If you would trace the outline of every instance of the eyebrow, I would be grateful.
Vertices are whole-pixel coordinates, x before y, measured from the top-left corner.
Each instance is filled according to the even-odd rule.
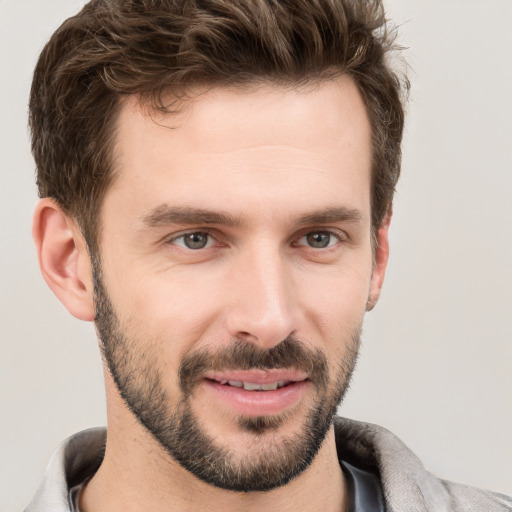
[[[227,212],[217,211],[213,211],[205,209],[186,207],[173,207],[164,204],[159,206],[145,214],[142,217],[144,224],[149,227],[160,227],[172,224],[185,225],[209,225],[213,224],[231,227],[239,227],[247,223],[243,217],[237,217]],[[298,218],[295,222],[299,225],[308,225],[341,222],[361,222],[363,217],[360,211],[354,208],[340,207],[334,207],[308,213]]]
[[[302,225],[317,224],[344,222],[360,222],[363,220],[363,216],[359,210],[354,208],[340,207],[335,207],[333,208],[328,208],[320,211],[307,214],[299,218],[298,223]]]
[[[216,212],[204,209],[187,207],[171,207],[167,205],[160,205],[143,216],[143,223],[149,227],[160,227],[171,224],[188,225],[204,225],[213,224],[224,225],[232,227],[237,227],[243,224],[243,219],[237,218],[226,212]]]

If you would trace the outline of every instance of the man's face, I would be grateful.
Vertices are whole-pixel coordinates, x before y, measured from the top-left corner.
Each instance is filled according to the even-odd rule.
[[[107,193],[102,211],[101,261],[96,262],[96,323],[109,369],[128,408],[176,461],[200,478],[215,485],[236,490],[263,490],[282,485],[305,469],[320,448],[355,364],[361,325],[369,296],[376,286],[372,268],[370,197],[371,133],[363,102],[352,80],[344,78],[301,91],[269,86],[247,91],[215,88],[186,103],[178,115],[149,114],[132,99],[125,102],[120,113],[115,154],[118,176]]]

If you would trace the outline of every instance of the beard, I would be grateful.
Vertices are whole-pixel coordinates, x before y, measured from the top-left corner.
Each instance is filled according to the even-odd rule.
[[[170,396],[163,382],[161,361],[150,340],[128,336],[119,321],[102,280],[100,263],[93,258],[95,321],[103,358],[121,396],[138,421],[170,456],[184,468],[203,481],[219,488],[241,492],[267,491],[284,485],[307,469],[318,452],[331,426],[336,410],[349,386],[350,379],[356,364],[360,340],[360,324],[347,340],[340,340],[346,346],[344,358],[338,362],[336,375],[330,378],[326,355],[321,350],[308,348],[300,339],[290,336],[269,349],[262,350],[255,344],[242,340],[234,340],[227,346],[213,350],[207,349],[188,353],[180,362],[179,375],[180,396]],[[279,435],[279,429],[287,420],[296,422],[298,418],[290,419],[291,413],[257,417],[238,415],[234,421],[238,428],[255,436],[248,451],[240,455],[227,446],[223,446],[210,435],[208,427],[192,409],[190,400],[207,371],[246,370],[294,369],[306,373],[316,392],[314,402],[308,406],[299,431],[286,437]]]

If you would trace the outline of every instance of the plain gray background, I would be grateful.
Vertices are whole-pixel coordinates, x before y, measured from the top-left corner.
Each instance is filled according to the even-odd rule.
[[[412,91],[404,148],[403,176],[398,188],[391,232],[391,258],[381,302],[367,318],[361,359],[351,390],[340,412],[348,416],[380,424],[397,433],[420,457],[428,468],[442,477],[512,494],[512,199],[512,2],[508,0],[396,0],[386,2],[390,17],[400,24],[400,42],[410,48],[404,53],[409,62]],[[39,273],[30,236],[32,211],[37,199],[25,118],[31,73],[40,49],[53,30],[83,2],[75,0],[0,0],[0,61],[1,65],[0,124],[0,273],[0,511],[21,510],[33,494],[52,451],[61,440],[80,429],[105,423],[102,372],[93,327],[72,318],[47,288]]]

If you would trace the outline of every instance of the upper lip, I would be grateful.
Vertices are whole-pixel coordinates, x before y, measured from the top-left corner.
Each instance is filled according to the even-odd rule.
[[[255,370],[231,370],[212,372],[206,372],[204,376],[207,379],[220,382],[223,381],[236,381],[247,382],[257,384],[269,384],[281,381],[288,381],[297,382],[306,380],[309,377],[303,372],[292,369],[287,370],[283,369]]]

